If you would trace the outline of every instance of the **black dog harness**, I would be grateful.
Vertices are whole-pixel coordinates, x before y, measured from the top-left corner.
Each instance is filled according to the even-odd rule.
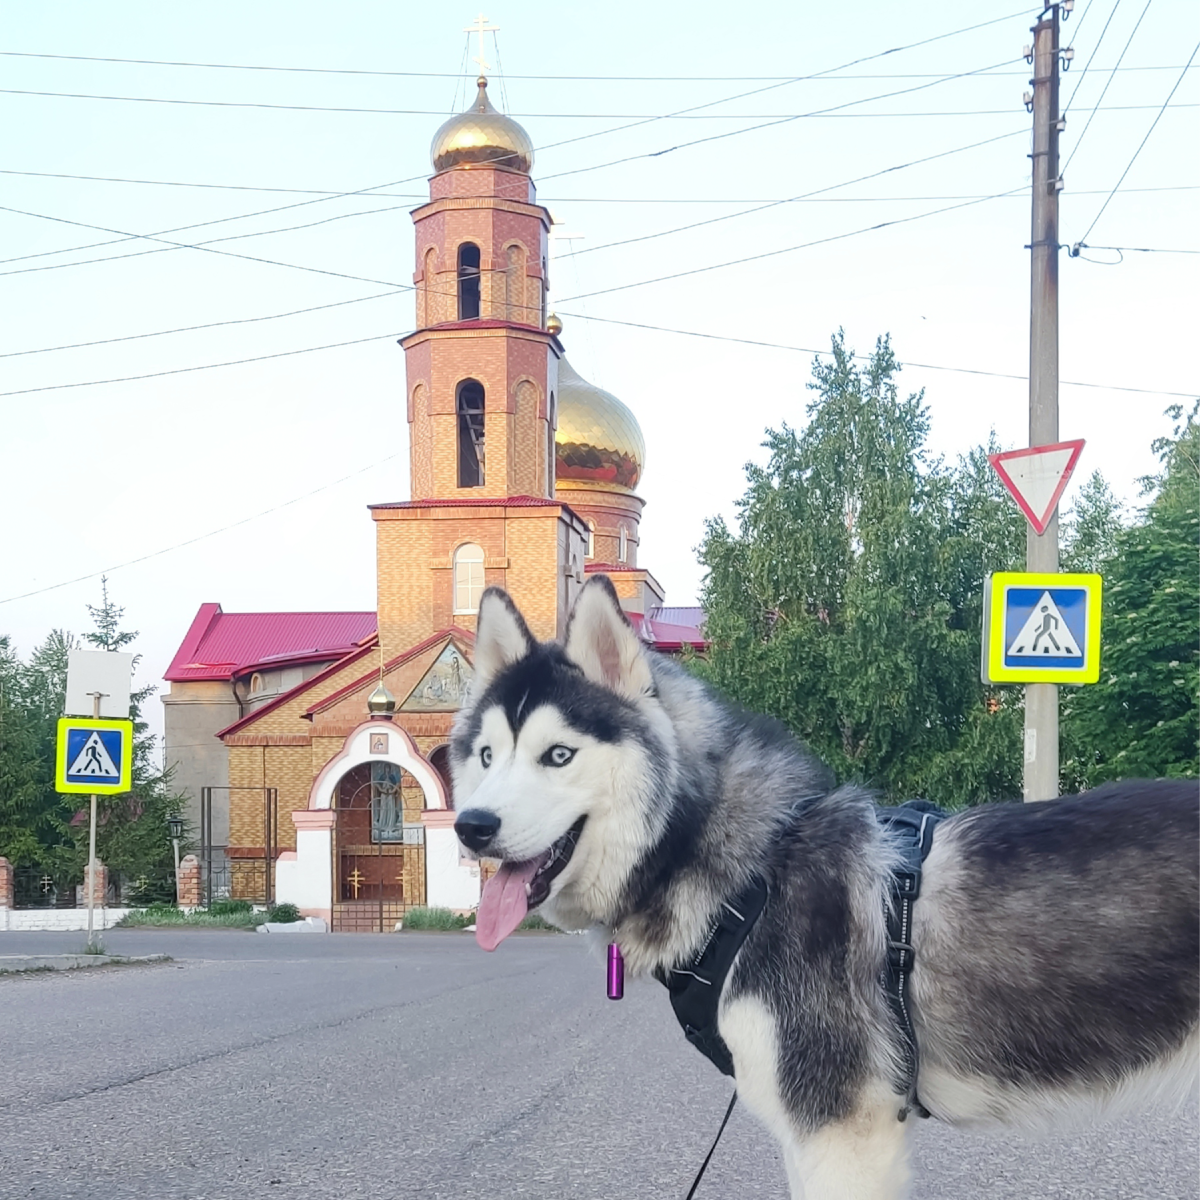
[[[887,953],[881,981],[902,1035],[902,1059],[900,1075],[896,1082],[906,1098],[897,1118],[903,1122],[911,1110],[924,1119],[930,1115],[917,1098],[918,1048],[912,1023],[908,990],[909,977],[915,963],[915,951],[911,941],[913,905],[920,893],[923,862],[929,853],[936,825],[948,815],[928,801],[915,800],[896,807],[877,807],[876,816],[881,826],[892,834],[893,842],[902,855],[902,862],[893,872],[889,897],[885,903],[887,930]]]
[[[897,807],[876,808],[878,823],[889,832],[903,860],[892,876],[890,893],[885,903],[888,949],[881,980],[903,1037],[902,1077],[896,1081],[906,1100],[898,1116],[902,1122],[911,1110],[926,1118],[929,1114],[916,1098],[918,1056],[908,997],[908,982],[916,957],[911,941],[913,904],[919,895],[923,862],[931,847],[934,828],[947,814],[926,801],[916,800]],[[731,1053],[718,1031],[718,1008],[725,980],[740,948],[767,904],[768,888],[762,877],[756,877],[736,898],[722,904],[720,914],[701,950],[684,965],[655,974],[669,990],[671,1005],[687,1039],[724,1074],[734,1075]]]

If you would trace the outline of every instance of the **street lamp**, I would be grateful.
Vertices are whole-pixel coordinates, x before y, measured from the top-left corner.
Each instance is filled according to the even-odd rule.
[[[176,902],[178,906],[180,899],[180,859],[179,848],[184,830],[184,822],[182,818],[172,816],[167,822],[169,833],[173,846],[175,879]]]

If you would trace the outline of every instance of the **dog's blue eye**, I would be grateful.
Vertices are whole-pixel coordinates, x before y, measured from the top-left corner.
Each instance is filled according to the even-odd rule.
[[[480,760],[483,768],[487,768],[491,765],[492,759],[492,751],[490,746],[483,746],[480,752]]]
[[[551,747],[542,755],[540,760],[541,764],[546,766],[561,767],[569,763],[575,755],[575,749],[560,744]]]

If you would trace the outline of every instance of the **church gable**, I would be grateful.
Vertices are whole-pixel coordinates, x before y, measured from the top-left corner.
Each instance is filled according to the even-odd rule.
[[[450,639],[417,684],[399,706],[402,712],[428,712],[457,710],[463,702],[472,674],[472,667],[462,650]]]

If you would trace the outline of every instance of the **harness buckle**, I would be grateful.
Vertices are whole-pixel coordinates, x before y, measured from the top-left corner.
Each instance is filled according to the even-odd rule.
[[[899,897],[905,899],[916,899],[920,894],[921,874],[920,870],[913,870],[899,869],[894,872],[895,890]]]

